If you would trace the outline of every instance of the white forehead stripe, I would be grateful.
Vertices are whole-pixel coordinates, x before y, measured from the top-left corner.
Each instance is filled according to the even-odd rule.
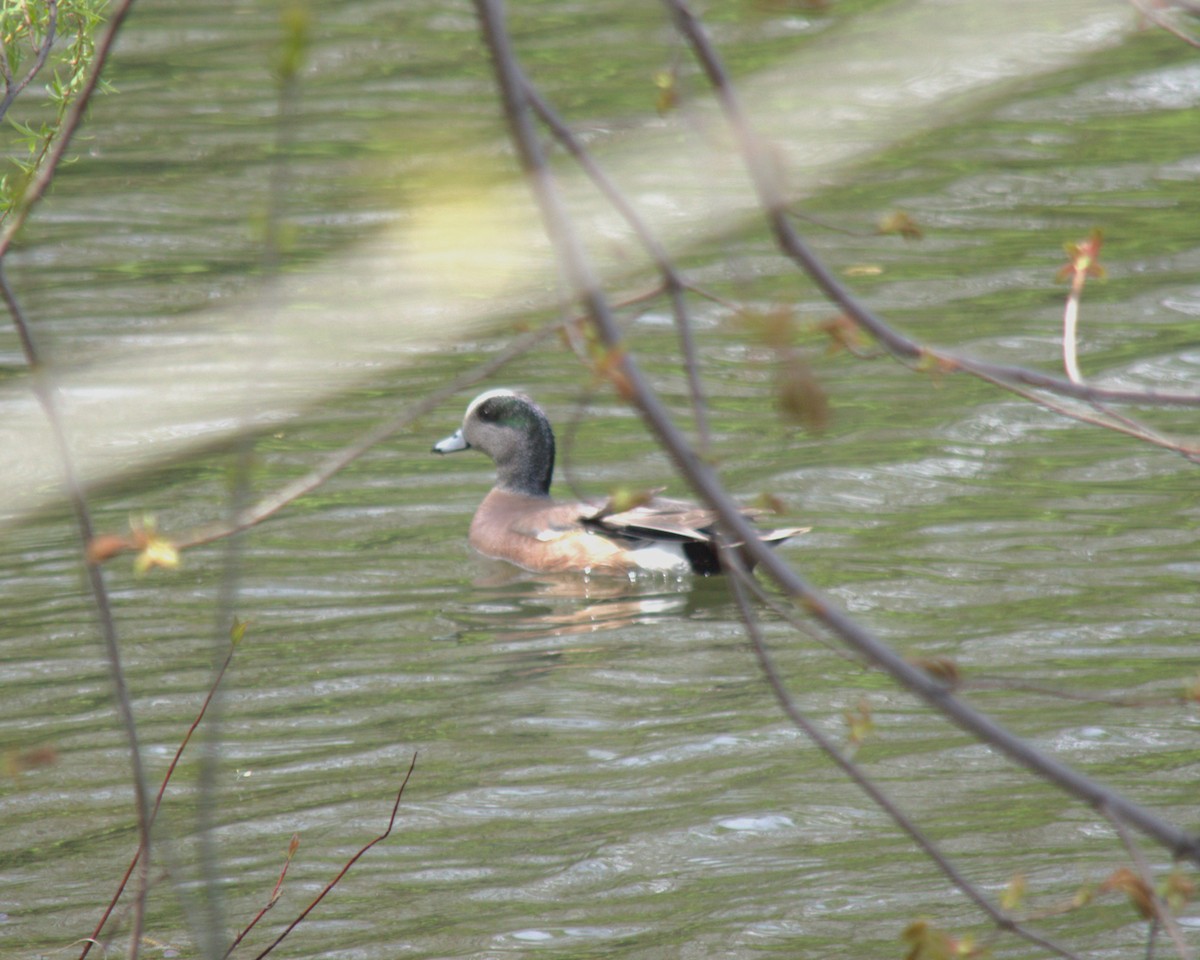
[[[497,388],[483,393],[476,397],[469,405],[466,411],[464,419],[469,418],[477,406],[492,398],[500,396],[518,396],[517,391],[507,388]]]

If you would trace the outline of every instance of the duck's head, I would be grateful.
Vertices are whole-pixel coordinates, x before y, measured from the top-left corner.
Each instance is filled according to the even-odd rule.
[[[545,414],[530,397],[504,387],[480,394],[468,405],[461,428],[432,447],[434,453],[445,454],[476,448],[491,457],[497,468],[497,487],[512,492],[541,497],[548,497],[555,456],[555,443],[552,428]]]

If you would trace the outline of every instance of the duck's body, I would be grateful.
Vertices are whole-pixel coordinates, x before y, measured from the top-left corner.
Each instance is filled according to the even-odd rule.
[[[478,396],[468,407],[461,430],[434,445],[433,451],[444,454],[474,448],[488,454],[497,465],[497,482],[478,508],[470,526],[469,543],[482,554],[536,572],[581,572],[622,575],[640,571],[679,574],[690,572],[706,575],[720,572],[714,513],[691,503],[655,497],[628,509],[616,509],[611,501],[555,501],[549,494],[555,449],[552,429],[542,410],[529,398],[510,390],[492,390]],[[762,540],[775,545],[807,528],[792,528],[761,532]]]

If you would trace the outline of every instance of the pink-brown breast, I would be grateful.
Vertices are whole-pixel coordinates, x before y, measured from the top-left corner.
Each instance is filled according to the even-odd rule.
[[[557,503],[550,499],[534,498],[494,488],[483,500],[472,521],[469,537],[470,545],[485,556],[506,561],[534,572],[590,571],[607,574],[621,574],[637,567],[627,549],[600,535],[589,531],[578,524],[579,506],[571,503]]]

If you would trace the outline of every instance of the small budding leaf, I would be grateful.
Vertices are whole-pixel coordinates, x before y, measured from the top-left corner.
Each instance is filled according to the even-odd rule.
[[[971,937],[955,938],[921,920],[910,923],[902,933],[901,939],[912,947],[906,956],[906,960],[962,960],[962,958],[977,958],[988,955],[986,949],[977,947]]]
[[[923,231],[917,222],[908,214],[901,210],[896,210],[884,215],[877,224],[877,232],[881,235],[898,234],[906,240],[918,240],[923,238]]]
[[[936,355],[928,351],[922,351],[920,358],[914,367],[917,371],[931,373],[934,386],[938,385],[942,375],[954,372],[959,368],[954,361]]]
[[[828,397],[809,366],[797,357],[792,357],[780,365],[778,381],[778,400],[781,411],[785,417],[801,425],[812,433],[822,433],[828,424],[829,414]]]
[[[87,561],[92,564],[100,564],[125,551],[138,549],[138,545],[128,536],[116,534],[99,534],[91,539],[86,548]]]
[[[792,307],[780,303],[766,308],[743,307],[736,313],[734,320],[737,325],[744,328],[753,336],[765,345],[776,350],[782,350],[790,347],[797,329],[796,316]]]
[[[620,346],[609,348],[601,346],[593,351],[593,360],[596,373],[600,376],[610,381],[623,400],[632,401],[637,393],[625,370],[626,350]]]
[[[1023,874],[1019,873],[1013,875],[1000,898],[1000,906],[1007,911],[1011,911],[1021,907],[1024,902],[1027,890],[1027,879]]]
[[[805,596],[799,600],[799,605],[815,616],[822,616],[826,613],[827,607],[815,597]]]
[[[283,43],[276,67],[279,78],[285,82],[293,81],[302,69],[307,58],[311,28],[311,13],[306,4],[292,3],[284,7],[281,13],[281,25],[283,33]]]
[[[652,490],[631,488],[621,485],[610,492],[609,503],[606,507],[604,512],[608,514],[619,514],[644,505],[654,498],[656,491]]]
[[[11,778],[28,771],[55,765],[59,759],[58,751],[52,746],[46,746],[18,750],[14,749],[6,752],[3,759],[3,773]]]
[[[1153,894],[1141,877],[1128,867],[1121,867],[1114,871],[1101,885],[1103,891],[1115,891],[1125,894],[1134,908],[1143,919],[1152,919],[1156,912],[1154,907]]]
[[[230,631],[230,635],[231,643],[235,646],[241,642],[249,625],[249,621],[243,621],[235,616]]]
[[[767,491],[764,491],[759,493],[755,501],[755,506],[761,509],[774,514],[786,514],[790,513],[786,503],[782,498],[775,494]]]
[[[949,658],[936,657],[934,658],[918,658],[911,661],[913,665],[922,669],[932,677],[941,681],[952,687],[956,687],[961,681],[961,673],[955,661]]]
[[[654,84],[657,89],[656,102],[656,109],[659,115],[664,115],[674,110],[678,105],[680,99],[677,74],[675,69],[658,71],[654,77]]]
[[[1166,878],[1162,885],[1161,895],[1172,911],[1180,911],[1195,898],[1195,883],[1177,867]]]
[[[830,356],[842,350],[857,355],[864,351],[866,346],[866,338],[861,328],[849,315],[842,313],[823,321],[816,325],[816,330],[827,335],[830,341],[827,352]]]
[[[911,947],[904,960],[951,960],[952,956],[947,936],[923,920],[918,920],[910,923],[903,931],[901,937],[902,941]]]
[[[177,569],[180,561],[178,549],[167,539],[153,535],[147,538],[145,545],[134,561],[135,573],[144,574],[155,567],[162,567],[166,569]]]
[[[1086,239],[1077,243],[1066,243],[1064,247],[1069,262],[1060,269],[1056,276],[1059,281],[1069,280],[1081,284],[1085,277],[1092,277],[1103,280],[1106,276],[1106,269],[1098,263],[1099,253],[1103,243],[1103,232],[1097,229],[1092,231]]]
[[[871,709],[868,701],[864,698],[859,700],[855,710],[844,712],[844,718],[849,729],[849,743],[856,748],[861,745],[874,729]]]

